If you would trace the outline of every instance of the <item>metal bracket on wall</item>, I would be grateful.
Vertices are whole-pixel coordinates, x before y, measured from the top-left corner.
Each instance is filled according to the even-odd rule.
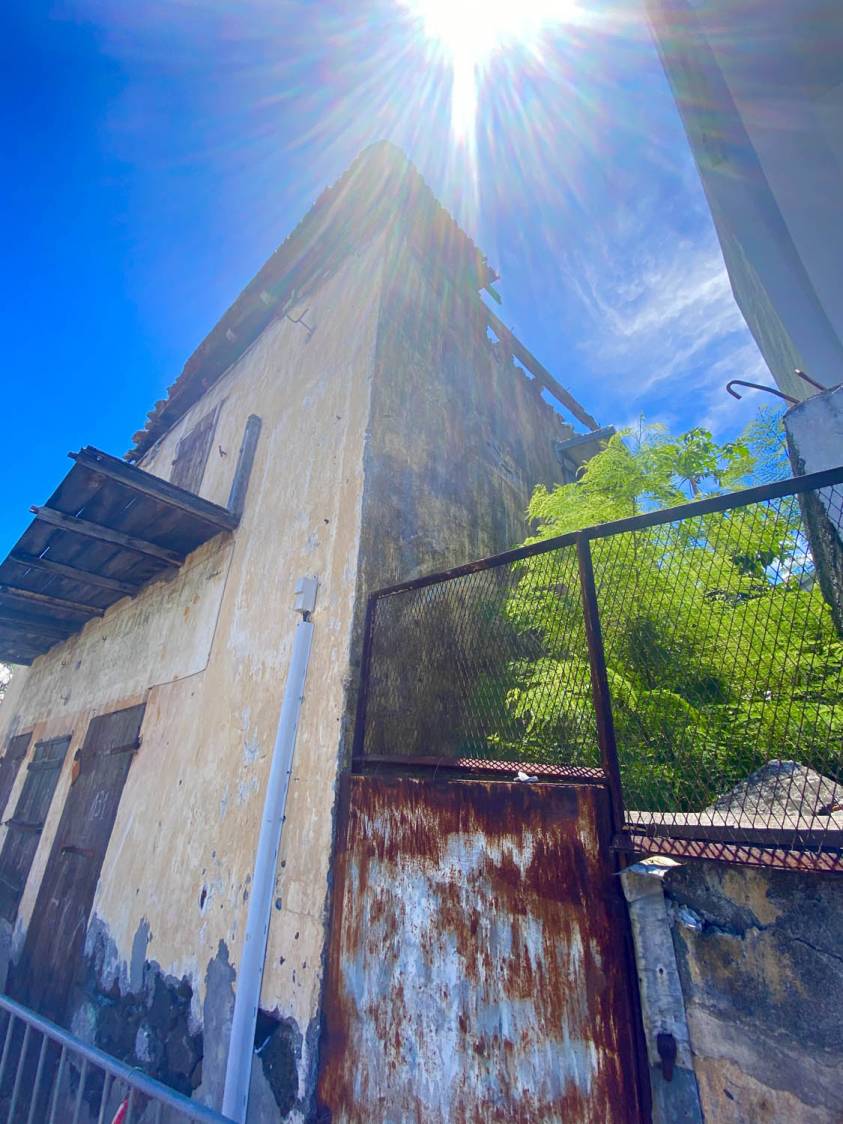
[[[285,313],[285,318],[292,323],[299,324],[304,327],[308,334],[307,337],[308,343],[316,328],[307,324],[304,319],[310,308],[306,308],[296,319],[288,314],[290,313]]]

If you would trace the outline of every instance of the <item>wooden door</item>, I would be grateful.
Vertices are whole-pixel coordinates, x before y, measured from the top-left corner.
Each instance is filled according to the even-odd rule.
[[[27,881],[71,737],[66,736],[36,744],[31,762],[27,765],[27,774],[12,817],[6,821],[7,832],[0,855],[0,914],[13,924],[16,918],[20,899]]]
[[[4,811],[22,761],[26,754],[31,737],[31,732],[13,736],[9,741],[5,755],[0,760],[0,816]]]
[[[86,930],[98,880],[133,754],[138,745],[144,704],[92,719],[78,757],[79,771],[69,791],[26,936],[22,957],[12,973],[11,992],[34,1009],[59,1022],[64,1020],[74,978],[81,961]]]

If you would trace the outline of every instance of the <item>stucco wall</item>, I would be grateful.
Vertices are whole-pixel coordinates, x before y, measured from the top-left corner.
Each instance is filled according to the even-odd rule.
[[[695,11],[711,45],[773,193],[819,299],[837,335],[843,339],[843,309],[839,300],[839,264],[843,243],[836,203],[843,189],[843,165],[840,161],[841,112],[840,97],[843,68],[840,51],[827,45],[843,43],[843,9],[828,0],[802,0],[798,7],[779,0],[760,9],[742,10],[730,0],[710,0]],[[747,43],[755,43],[757,50],[748,53]]]
[[[357,626],[361,626],[366,594],[378,588],[504,551],[521,543],[529,531],[525,511],[534,486],[539,483],[551,485],[562,480],[556,444],[573,432],[520,369],[487,334],[479,298],[437,273],[395,239],[379,327],[370,425],[365,450],[365,482]],[[424,634],[425,623],[441,630],[445,622],[441,615],[435,624],[410,611],[406,626],[395,625],[380,665],[377,719],[368,742],[368,752],[446,755],[455,751],[460,732],[443,719],[456,686],[444,661],[439,678],[424,650],[435,651],[448,640]],[[425,696],[419,694],[417,666],[425,661]],[[416,744],[410,744],[405,732],[415,729]]]
[[[478,296],[425,265],[398,236],[391,245],[389,276],[379,323],[371,416],[366,445],[366,482],[361,571],[368,590],[445,568],[518,545],[526,535],[525,508],[536,483],[558,483],[561,471],[553,443],[573,433],[557,412],[535,391],[528,377],[488,338]]]
[[[843,384],[833,389],[819,393],[788,410],[784,418],[789,454],[794,476],[843,466]],[[801,503],[822,592],[831,609],[838,632],[843,636],[843,483],[833,488],[826,488],[802,497]]]
[[[246,418],[257,413],[263,422],[242,522],[234,536],[221,536],[193,555],[174,581],[146,588],[134,601],[123,601],[16,677],[3,708],[4,725],[21,730],[34,726],[36,738],[73,731],[74,738],[21,906],[14,948],[20,948],[63,804],[72,755],[93,714],[147,698],[143,743],[129,774],[98,887],[89,934],[102,983],[129,989],[133,958],[157,963],[163,976],[190,981],[193,1024],[201,1022],[209,965],[238,960],[262,800],[294,629],[293,586],[299,574],[316,574],[320,580],[307,696],[303,707],[277,888],[284,907],[274,915],[261,1005],[295,1021],[301,1038],[298,1087],[303,1090],[312,1060],[307,1034],[318,1002],[333,794],[354,595],[362,486],[362,455],[380,291],[382,244],[376,242],[308,296],[313,337],[287,319],[274,322],[239,362],[148,455],[142,467],[168,477],[178,439],[207,409],[222,405],[201,495],[225,503]],[[218,1071],[224,1043],[210,1042],[206,1032],[205,1055]],[[78,1008],[75,1028],[90,1031],[95,1011]],[[205,1074],[203,1086],[213,1100],[218,1080]],[[225,1019],[209,1018],[226,1035]]]
[[[826,48],[839,39],[842,18],[838,6],[819,0],[793,5],[782,1],[762,6],[723,0],[703,4],[687,0],[647,0],[647,10],[697,165],[719,237],[736,300],[779,387],[800,400],[812,393],[792,372],[796,365],[827,387],[838,384],[843,357],[838,292],[841,236],[836,204],[843,181],[843,169],[827,139],[837,101],[823,99],[841,80],[839,53]]]

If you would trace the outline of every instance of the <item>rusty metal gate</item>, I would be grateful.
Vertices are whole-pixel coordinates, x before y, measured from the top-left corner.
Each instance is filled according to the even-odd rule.
[[[512,1124],[617,1124],[642,1120],[622,903],[611,865],[608,795],[604,786],[433,777],[354,775],[347,780],[342,798],[318,1095],[323,1121],[375,1124],[505,1122]]]

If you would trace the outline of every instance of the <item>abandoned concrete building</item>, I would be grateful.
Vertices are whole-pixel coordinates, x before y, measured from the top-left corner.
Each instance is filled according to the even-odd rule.
[[[598,427],[499,324],[495,342],[478,291],[495,279],[492,270],[396,149],[370,148],[320,199],[192,356],[164,402],[158,402],[125,461],[85,448],[0,569],[0,659],[31,666],[16,672],[3,707],[2,793],[7,823],[1,869],[9,993],[99,1046],[219,1108],[236,979],[265,786],[295,627],[294,590],[303,575],[318,579],[308,683],[300,718],[260,1004],[278,1026],[255,1103],[268,1097],[276,1115],[304,1111],[313,1095],[337,775],[348,764],[350,695],[363,591],[512,546],[525,536],[524,509],[532,486],[569,476],[590,447],[541,395],[549,389],[593,431]]]
[[[599,426],[479,298],[496,275],[398,149],[381,143],[365,151],[315,205],[200,345],[123,460],[86,447],[0,567],[0,659],[18,665],[0,713],[0,952],[8,1021],[0,1069],[0,1112],[28,1110],[30,1121],[49,1118],[37,1099],[45,1052],[25,1083],[6,1066],[13,1019],[34,1012],[187,1097],[174,1119],[404,1122],[803,1121],[825,1124],[842,1117],[833,1007],[843,993],[836,942],[843,931],[838,882],[799,872],[654,863],[617,878],[615,793],[597,768],[514,767],[465,757],[470,738],[446,750],[449,682],[440,674],[438,728],[413,711],[414,744],[397,744],[414,682],[437,673],[419,635],[464,655],[469,649],[414,613],[446,604],[452,626],[482,581],[483,628],[505,573],[463,564],[517,546],[529,532],[524,509],[535,485],[568,482],[613,431]],[[395,652],[377,723],[366,723],[362,684],[377,645],[370,594],[387,586],[379,620],[411,588],[410,615],[393,619],[407,643]],[[110,1120],[117,1104],[61,1047],[51,1111],[68,1095],[80,1120]],[[551,584],[561,599],[577,586],[560,570]],[[468,652],[480,695],[490,669]],[[458,574],[452,586],[423,584],[434,570]],[[742,1006],[747,981],[766,1001]],[[139,1093],[137,1120],[157,1118]],[[776,1004],[790,994],[790,1027]],[[591,571],[579,541],[580,576]]]

